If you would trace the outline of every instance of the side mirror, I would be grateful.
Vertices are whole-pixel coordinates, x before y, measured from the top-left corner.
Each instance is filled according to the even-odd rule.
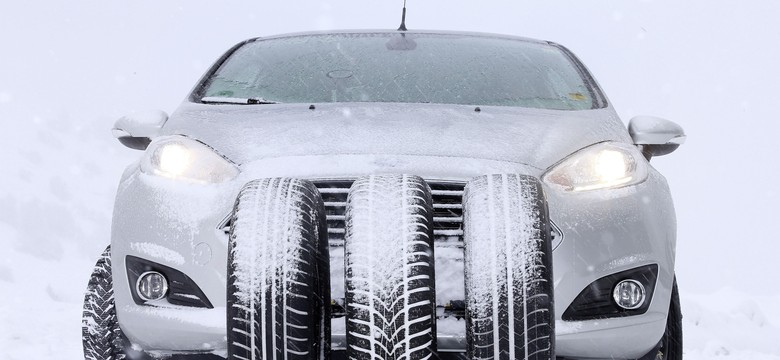
[[[685,142],[686,136],[682,127],[671,121],[660,118],[649,116],[637,116],[630,120],[628,128],[629,133],[635,145],[639,147],[645,157],[649,160],[654,156],[659,156],[666,155],[676,150],[679,146]]]
[[[157,137],[168,118],[168,114],[160,110],[155,110],[136,113],[119,118],[115,123],[112,132],[113,136],[119,140],[122,144],[131,149],[144,150],[147,148],[153,138]]]

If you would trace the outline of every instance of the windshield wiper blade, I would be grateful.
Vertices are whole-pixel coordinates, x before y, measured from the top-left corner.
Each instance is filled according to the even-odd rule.
[[[257,97],[253,98],[243,98],[221,97],[204,97],[200,100],[204,103],[223,104],[279,104],[280,102],[268,100],[261,98]]]

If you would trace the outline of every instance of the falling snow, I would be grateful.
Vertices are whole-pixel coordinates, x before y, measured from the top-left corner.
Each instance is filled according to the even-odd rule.
[[[137,160],[141,153],[123,147],[109,136],[113,120],[136,109],[174,109],[198,76],[229,45],[246,38],[322,27],[355,28],[395,28],[397,5],[387,1],[367,8],[362,1],[347,1],[321,6],[275,2],[258,9],[253,2],[234,6],[172,2],[130,5],[106,2],[83,7],[64,2],[7,2],[0,13],[0,32],[3,36],[3,65],[0,70],[0,130],[4,134],[0,191],[0,249],[0,359],[78,359],[81,355],[81,300],[93,263],[109,241],[113,200],[123,168]],[[638,114],[656,114],[683,124],[691,140],[673,155],[653,160],[653,165],[666,175],[675,197],[679,228],[677,265],[684,317],[685,359],[780,359],[780,289],[776,239],[762,225],[775,223],[778,196],[775,185],[780,169],[772,159],[778,125],[773,98],[780,54],[772,45],[780,31],[780,3],[756,0],[734,3],[695,0],[673,4],[659,1],[580,3],[539,2],[447,3],[448,17],[440,16],[440,5],[427,2],[411,12],[407,24],[426,28],[465,29],[523,35],[556,40],[574,49],[597,76],[625,121]],[[457,320],[441,322],[439,332],[459,328]],[[207,321],[224,327],[224,318],[217,315]],[[381,156],[373,156],[366,166],[384,161]],[[559,323],[558,332],[578,330]],[[343,117],[354,117],[357,110],[348,110]],[[193,37],[203,46],[191,46]]]

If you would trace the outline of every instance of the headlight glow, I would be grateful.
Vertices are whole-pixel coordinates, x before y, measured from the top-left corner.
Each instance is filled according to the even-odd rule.
[[[594,145],[579,151],[570,156],[552,168],[543,178],[547,183],[556,186],[566,191],[575,192],[618,187],[636,184],[646,180],[648,171],[646,162],[636,147],[622,143],[608,142]]]
[[[163,173],[179,176],[185,172],[188,167],[189,169],[191,161],[190,152],[184,146],[174,143],[173,144],[169,144],[163,147],[159,151],[159,170]]]
[[[610,182],[619,179],[625,179],[629,170],[625,160],[626,160],[622,152],[611,150],[602,150],[598,155],[595,165],[595,171],[600,177],[603,182]]]
[[[197,183],[220,183],[232,179],[238,175],[239,171],[234,164],[207,146],[197,141],[181,136],[171,136],[157,139],[150,144],[141,161],[141,171],[145,173]]]

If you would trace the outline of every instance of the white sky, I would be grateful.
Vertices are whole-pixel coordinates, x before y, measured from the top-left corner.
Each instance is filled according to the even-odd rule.
[[[656,115],[681,123],[690,140],[674,154],[653,160],[653,164],[667,176],[675,197],[679,223],[678,270],[681,287],[703,292],[729,285],[749,292],[760,287],[763,292],[780,293],[779,235],[772,228],[778,221],[780,160],[775,157],[779,119],[775,109],[780,95],[780,2],[772,0],[723,1],[703,0],[671,1],[477,1],[409,0],[408,26],[412,29],[468,30],[511,34],[556,41],[573,50],[592,71],[626,123],[634,115]],[[234,43],[250,37],[298,31],[345,28],[396,28],[399,22],[401,1],[254,1],[62,1],[3,2],[0,14],[0,128],[5,138],[12,137],[37,119],[66,134],[66,127],[98,126],[97,136],[110,136],[109,129],[114,119],[134,109],[162,109],[171,112],[211,62]],[[4,184],[16,184],[15,171],[3,172]],[[6,148],[3,164],[16,155]],[[83,139],[66,137],[58,141],[77,143]],[[123,160],[136,153],[119,150]],[[10,144],[24,147],[24,139],[15,139]],[[114,187],[120,173],[108,177]]]

